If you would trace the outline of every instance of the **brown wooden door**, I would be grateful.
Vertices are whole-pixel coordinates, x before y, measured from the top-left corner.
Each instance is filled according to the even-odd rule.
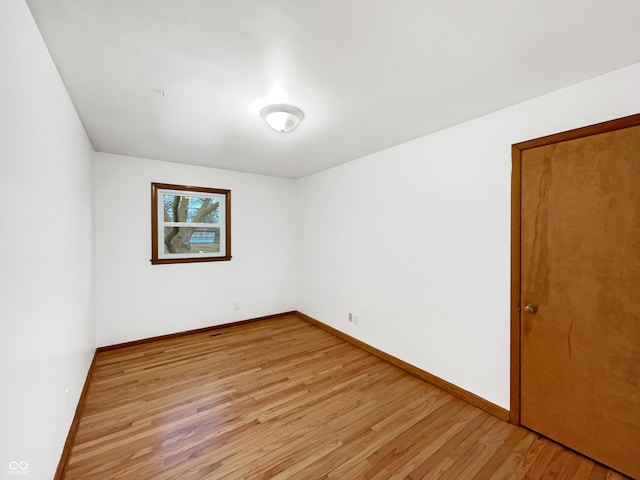
[[[520,391],[520,418],[521,424],[632,477],[640,478],[640,126],[634,126],[521,150],[520,337],[521,342]]]

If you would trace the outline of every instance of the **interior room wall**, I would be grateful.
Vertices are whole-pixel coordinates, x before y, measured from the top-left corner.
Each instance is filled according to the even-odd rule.
[[[92,212],[92,148],[82,125],[24,0],[0,1],[0,271],[0,475],[29,474],[29,479],[53,478],[95,348]]]
[[[103,346],[294,310],[295,306],[295,244],[293,180],[102,153],[95,153],[96,270],[97,300],[96,308],[98,345]],[[151,182],[231,189],[232,257],[230,261],[183,264],[151,265],[150,196]]]
[[[616,71],[575,85],[299,180],[296,185],[298,228],[297,286],[298,310],[390,354],[508,409],[509,401],[510,203],[511,144],[640,112],[640,63]],[[357,325],[348,321],[349,311],[357,315]]]

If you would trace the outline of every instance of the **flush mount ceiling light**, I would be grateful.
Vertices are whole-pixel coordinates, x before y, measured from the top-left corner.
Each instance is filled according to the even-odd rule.
[[[285,133],[294,129],[304,117],[304,113],[299,109],[291,105],[279,104],[275,104],[264,107],[261,111],[261,114],[270,127],[279,132]]]

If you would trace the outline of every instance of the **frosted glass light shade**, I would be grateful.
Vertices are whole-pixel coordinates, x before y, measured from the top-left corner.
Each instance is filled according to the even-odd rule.
[[[270,105],[263,108],[261,114],[270,127],[279,132],[285,133],[294,129],[304,117],[304,113],[298,108],[288,105],[277,104],[279,105]]]

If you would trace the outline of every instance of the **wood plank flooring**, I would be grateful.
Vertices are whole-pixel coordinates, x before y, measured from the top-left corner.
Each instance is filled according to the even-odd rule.
[[[66,471],[65,479],[288,479],[305,480],[334,479],[513,479],[622,480],[623,476],[523,428],[512,426],[402,371],[293,315],[271,320],[99,353],[88,391],[87,400]]]

